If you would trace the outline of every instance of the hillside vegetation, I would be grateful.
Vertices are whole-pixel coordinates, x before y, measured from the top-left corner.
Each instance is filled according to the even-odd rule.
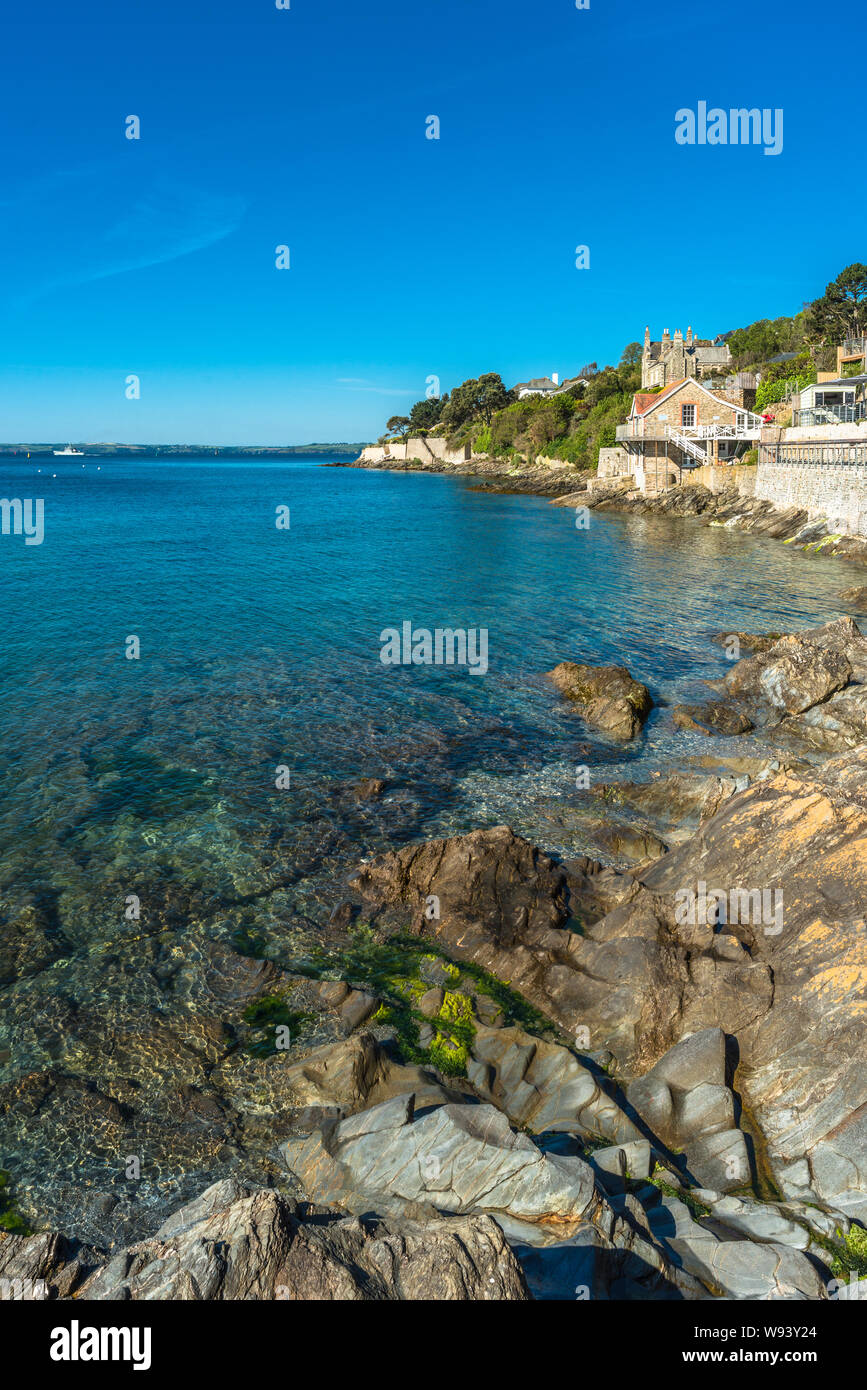
[[[452,448],[470,444],[473,450],[517,465],[541,455],[571,463],[580,469],[597,467],[600,448],[615,444],[616,427],[627,419],[634,393],[640,389],[642,344],[633,341],[624,349],[618,367],[590,365],[580,369],[588,384],[564,389],[554,395],[533,395],[518,401],[515,391],[507,389],[497,372],[466,380],[444,396],[417,401],[407,416],[393,416],[386,425],[388,436],[444,434]],[[724,335],[733,356],[731,371],[753,371],[761,374],[756,401],[758,410],[783,400],[793,391],[816,381],[816,371],[836,368],[836,345],[845,337],[867,334],[867,265],[854,262],[829,283],[823,295],[789,317],[759,320]],[[723,378],[708,384],[722,386]]]

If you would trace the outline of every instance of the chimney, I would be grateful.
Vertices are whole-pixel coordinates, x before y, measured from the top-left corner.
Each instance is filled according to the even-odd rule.
[[[644,339],[644,343],[645,351],[649,350],[651,342],[649,326],[646,326],[645,331]]]
[[[662,339],[663,344],[669,344],[670,338],[669,329],[665,328],[663,332]]]
[[[693,331],[690,325],[687,330],[687,334],[686,341],[689,346],[692,343],[693,337]]]
[[[674,344],[682,344],[683,338],[682,331],[679,329],[675,330],[674,339]]]

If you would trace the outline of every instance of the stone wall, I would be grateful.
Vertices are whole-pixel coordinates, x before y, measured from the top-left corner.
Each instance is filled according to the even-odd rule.
[[[458,450],[449,449],[446,440],[440,437],[417,437],[409,436],[405,442],[388,441],[383,445],[368,446],[361,452],[360,461],[371,463],[381,463],[386,467],[388,463],[417,459],[426,463],[442,462],[454,465],[467,461],[471,455],[469,446]]]
[[[682,481],[686,485],[696,484],[704,486],[714,494],[734,489],[744,496],[755,496],[757,472],[756,466],[727,465],[708,465],[684,472]]]
[[[818,463],[770,465],[760,460],[757,470],[755,497],[769,501],[777,509],[796,507],[806,510],[809,518],[826,518],[832,530],[837,533],[858,536],[867,536],[867,466]]]
[[[627,451],[621,446],[599,448],[597,479],[617,478],[632,473],[632,467]]]

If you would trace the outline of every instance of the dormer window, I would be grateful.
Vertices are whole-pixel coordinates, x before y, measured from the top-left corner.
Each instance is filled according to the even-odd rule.
[[[694,427],[696,422],[696,405],[693,403],[684,403],[681,407],[681,426]]]

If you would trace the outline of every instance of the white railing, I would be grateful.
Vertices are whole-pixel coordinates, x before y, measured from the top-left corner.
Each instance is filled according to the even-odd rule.
[[[741,425],[722,425],[718,424],[693,426],[679,426],[680,432],[685,436],[696,439],[712,439],[716,438],[737,439],[752,437],[758,434],[764,423],[760,417],[752,413],[743,412],[747,415],[748,423]]]
[[[703,463],[707,462],[708,457],[706,449],[702,447],[691,437],[685,433],[680,432],[676,427],[666,425],[666,436],[671,439],[684,451]]]

